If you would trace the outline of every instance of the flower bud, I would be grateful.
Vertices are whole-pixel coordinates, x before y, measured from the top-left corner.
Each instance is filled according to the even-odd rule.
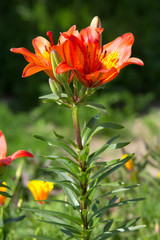
[[[101,22],[98,16],[95,16],[92,20],[90,26],[94,28],[101,28]]]
[[[62,89],[60,85],[57,81],[55,81],[50,78],[49,79],[49,83],[51,91],[56,94],[56,95],[60,97],[62,92]]]
[[[58,81],[62,83],[63,85],[63,83],[68,81],[68,74],[67,72],[59,74],[56,74],[56,68],[63,60],[57,51],[54,49],[51,53],[51,59],[52,67],[54,75]]]

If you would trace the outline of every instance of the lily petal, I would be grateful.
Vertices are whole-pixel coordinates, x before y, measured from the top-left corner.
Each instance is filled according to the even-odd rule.
[[[27,77],[32,75],[36,73],[47,69],[47,67],[45,66],[40,66],[35,64],[35,63],[32,62],[30,63],[24,68],[23,72],[22,77]]]
[[[12,161],[13,161],[11,157],[7,157],[3,159],[0,159],[0,166],[6,165],[10,165]]]
[[[129,58],[128,61],[120,66],[119,70],[130,64],[136,64],[141,66],[145,65],[144,64],[142,60],[138,58],[132,57],[133,58]]]
[[[60,74],[70,70],[71,70],[75,69],[69,65],[66,61],[64,61],[60,63],[56,68],[56,74]]]
[[[131,48],[134,42],[134,37],[132,33],[127,33],[123,35],[122,36],[117,38],[111,42],[105,45],[104,46],[104,51],[107,51],[107,54],[115,52],[119,55],[119,60],[117,64],[120,66],[122,64],[128,60],[131,54]]]
[[[10,51],[15,53],[22,54],[27,61],[30,62],[36,62],[37,58],[37,56],[33,53],[26,49],[26,48],[21,47],[19,48],[11,48]]]
[[[29,157],[33,158],[34,157],[30,152],[23,150],[19,150],[17,151],[10,156],[10,157],[12,160],[13,161],[15,159],[22,157]]]
[[[106,83],[110,81],[118,75],[118,72],[116,68],[112,68],[107,70],[105,69],[101,70],[90,74],[88,74],[85,76],[87,81],[90,82],[91,86],[89,87],[97,87]]]
[[[32,43],[35,50],[35,53],[40,56],[45,58],[44,54],[44,52],[46,56],[46,51],[47,53],[46,49],[50,50],[51,48],[51,43],[46,39],[43,37],[39,36],[37,37],[34,39],[33,39]],[[48,55],[47,59],[49,59],[49,52]]]
[[[2,159],[6,157],[7,153],[7,145],[4,134],[3,135],[2,131],[0,131],[0,159]]]

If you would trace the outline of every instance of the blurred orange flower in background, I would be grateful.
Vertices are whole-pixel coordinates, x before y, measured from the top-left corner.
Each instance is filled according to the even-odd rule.
[[[47,199],[50,192],[54,187],[54,184],[53,183],[39,180],[33,180],[28,183],[28,187],[32,193],[36,201],[37,200],[40,204],[44,203],[44,201],[38,201],[39,200],[45,200]]]
[[[133,159],[132,158],[130,159],[124,164],[126,168],[128,171],[132,171],[134,168]],[[128,155],[129,154],[124,154],[121,159],[123,159],[127,157]]]

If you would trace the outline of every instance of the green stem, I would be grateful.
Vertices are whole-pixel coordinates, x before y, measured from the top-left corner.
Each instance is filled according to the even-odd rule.
[[[81,218],[83,222],[82,239],[85,240],[89,240],[90,236],[89,236],[90,234],[85,230],[88,230],[88,219],[87,221],[88,213],[88,209],[86,193],[87,191],[87,187],[88,181],[86,176],[85,181],[82,182],[80,179],[81,193],[81,197],[82,197],[80,202],[81,214]],[[79,110],[78,106],[74,105],[72,109],[72,114],[74,127],[76,139],[77,145],[81,151],[82,149],[83,151],[83,146],[82,144],[80,127],[79,118]],[[80,159],[78,159],[81,170],[84,174],[85,175],[87,175],[86,171],[85,162],[84,160],[82,163],[81,157],[78,158]],[[80,156],[80,154],[78,155]]]
[[[73,100],[71,101],[74,101],[74,97],[72,92],[68,84],[66,83],[68,82],[63,82],[64,87],[66,92],[68,96],[69,97]]]
[[[81,151],[83,148],[81,138],[80,126],[79,119],[79,110],[78,106],[74,105],[72,109],[72,114],[74,127],[76,139],[77,145]]]

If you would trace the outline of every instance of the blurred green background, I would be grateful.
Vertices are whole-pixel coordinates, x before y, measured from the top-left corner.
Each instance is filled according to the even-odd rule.
[[[43,104],[37,97],[50,93],[48,82],[48,77],[42,72],[36,74],[28,78],[21,78],[23,69],[27,63],[23,57],[10,52],[10,48],[15,47],[24,47],[33,52],[32,39],[38,36],[42,36],[47,38],[46,33],[50,29],[53,33],[53,38],[56,45],[60,33],[69,29],[72,25],[76,25],[79,31],[89,25],[93,17],[97,15],[101,18],[103,30],[103,45],[113,40],[117,37],[127,32],[132,32],[135,37],[135,42],[132,49],[132,56],[140,58],[144,61],[144,67],[133,65],[127,67],[121,71],[118,77],[106,85],[105,89],[101,89],[95,93],[91,100],[99,102],[107,107],[109,115],[109,121],[112,120],[125,126],[125,130],[122,131],[122,137],[126,140],[133,140],[133,144],[128,150],[131,154],[134,150],[138,155],[139,160],[143,158],[143,154],[148,154],[148,149],[143,150],[144,142],[151,144],[153,148],[160,146],[158,139],[160,132],[160,63],[160,0],[133,1],[125,0],[106,1],[108,0],[84,0],[70,0],[66,1],[62,0],[55,1],[49,0],[0,0],[0,30],[1,34],[0,75],[0,128],[6,137],[8,145],[8,155],[19,149],[24,149],[32,152],[36,157],[32,160],[25,161],[25,171],[22,176],[21,185],[26,187],[24,179],[38,178],[42,171],[36,169],[43,164],[43,160],[36,156],[41,154],[46,155],[52,153],[53,149],[49,148],[43,143],[32,137],[33,134],[37,134],[52,137],[54,128],[60,133],[73,138],[71,112],[53,104]],[[160,224],[160,212],[159,201],[156,190],[160,188],[160,182],[157,178],[157,174],[160,168],[159,154],[156,159],[152,158],[155,162],[156,170],[152,172],[151,176],[152,182],[157,181],[153,185],[143,175],[141,179],[141,191],[142,197],[147,195],[148,199],[146,204],[136,205],[140,206],[133,210],[136,216],[143,215],[142,224],[147,224],[147,231],[143,230],[137,235],[133,235],[133,239],[147,240],[148,239],[160,239],[159,233],[155,233],[155,224]],[[86,120],[98,112],[91,110],[85,109],[81,111],[81,119]],[[10,170],[11,179],[14,179],[15,170],[19,164],[19,160],[16,160]],[[106,136],[112,133],[104,132],[95,142],[96,148]],[[10,231],[10,235],[15,234],[14,224]],[[21,230],[20,227],[15,239],[18,239]],[[125,215],[129,214],[127,210],[122,213]],[[158,209],[153,211],[153,206],[153,204]],[[27,197],[25,191],[25,200],[27,201],[29,197]],[[30,167],[30,161],[32,161],[32,170]],[[139,145],[139,138],[141,142],[143,146]],[[156,189],[152,187],[156,184]],[[13,240],[12,235],[9,239]],[[58,237],[59,232],[56,229]]]

